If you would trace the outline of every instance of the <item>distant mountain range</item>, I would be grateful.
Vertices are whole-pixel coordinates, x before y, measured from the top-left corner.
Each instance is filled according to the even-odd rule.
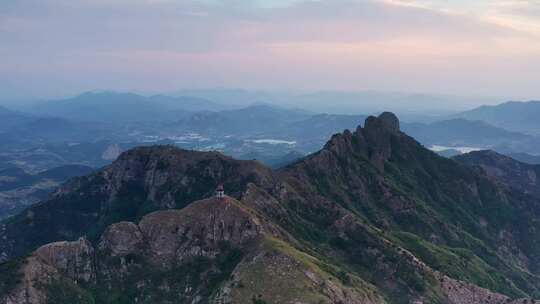
[[[499,127],[523,133],[539,135],[540,133],[540,120],[537,118],[540,117],[540,101],[517,102],[512,101],[493,106],[482,106],[469,111],[456,114],[456,116],[470,120],[480,120]]]
[[[310,114],[304,111],[285,109],[273,106],[258,104],[260,105],[252,105],[245,108],[215,112],[206,111],[197,113],[190,116],[171,125],[171,127],[186,131],[196,132],[204,134],[223,135],[250,136],[267,133],[271,133],[275,131],[280,130],[289,124],[295,122],[308,118]],[[285,132],[283,136],[288,137]]]
[[[451,144],[457,146],[483,146],[487,145],[494,146],[499,144],[523,141],[532,139],[532,137],[516,132],[508,131],[481,121],[474,121],[462,119],[452,119],[448,120],[438,121],[430,124],[412,123],[404,124],[403,129],[421,142],[427,144]]]
[[[193,96],[221,103],[242,107],[261,102],[282,106],[303,108],[312,112],[335,114],[364,113],[376,113],[391,108],[407,118],[425,118],[436,115],[446,115],[459,109],[466,110],[470,104],[485,104],[491,100],[487,98],[470,98],[446,95],[399,92],[384,92],[368,90],[362,91],[336,91],[330,90],[313,92],[291,91],[264,91],[237,89],[221,89],[182,90],[170,93],[174,96]]]
[[[427,124],[417,123],[411,123],[403,124],[403,129],[409,134],[428,147],[436,145],[446,147],[451,150],[453,147],[466,149],[492,149],[502,152],[506,154],[516,152],[537,154],[540,150],[540,137],[499,128],[482,121],[473,121],[462,119],[450,119]]]
[[[91,92],[67,99],[40,103],[28,109],[28,113],[12,111],[0,108],[0,139],[4,147],[0,151],[0,167],[2,162],[1,152],[7,150],[12,160],[17,149],[41,148],[47,150],[55,146],[54,166],[60,165],[59,160],[72,157],[75,145],[89,148],[94,155],[80,153],[82,158],[74,160],[78,163],[90,159],[98,161],[89,165],[102,166],[101,155],[110,144],[120,144],[124,146],[146,145],[154,143],[173,144],[192,149],[207,150],[217,149],[235,157],[251,159],[252,155],[272,166],[290,158],[286,155],[308,154],[318,150],[332,134],[348,129],[353,131],[366,115],[321,114],[262,103],[266,99],[275,101],[276,96],[241,90],[194,91],[182,91],[182,94],[194,94],[195,97],[182,96],[172,97],[163,95],[145,96],[128,93],[104,92]],[[402,129],[430,148],[435,146],[442,155],[450,156],[473,149],[489,149],[534,162],[534,155],[540,154],[540,137],[522,132],[508,130],[471,114],[491,107],[485,107],[453,116],[440,116],[438,121],[428,123],[412,122],[402,122]],[[278,95],[309,100],[334,96],[339,100],[352,100],[360,95],[366,98],[371,94],[334,94],[330,92],[320,92],[313,95]],[[513,106],[530,108],[530,112],[534,113],[535,102],[531,102]],[[238,103],[226,106],[225,102],[238,98]],[[456,118],[460,116],[475,117],[475,120]],[[241,107],[237,106],[251,101],[256,103]],[[206,99],[215,97],[217,101]],[[109,143],[103,148],[101,143]],[[401,98],[399,93],[394,98]],[[533,119],[525,115],[533,123]]]
[[[533,155],[525,153],[520,152],[517,152],[513,153],[507,153],[506,155],[516,160],[529,164],[540,164],[540,155]]]
[[[291,138],[318,139],[321,137],[329,137],[334,133],[342,131],[346,129],[354,130],[359,124],[364,121],[367,116],[363,115],[347,115],[325,114],[318,114],[316,115],[312,115],[302,120],[294,122],[286,126],[285,134],[288,134]]]
[[[105,122],[109,123],[120,122],[137,122],[167,120],[176,120],[185,116],[191,112],[224,110],[226,106],[220,105],[204,99],[193,97],[172,97],[161,95],[157,95],[148,97],[131,93],[103,92],[98,93],[88,92],[72,98],[37,103],[25,109],[30,113],[41,116],[47,116],[58,117],[78,121]]]
[[[0,107],[0,132],[2,132],[26,122],[32,121],[32,118],[27,115],[14,111],[8,109],[3,107]]]

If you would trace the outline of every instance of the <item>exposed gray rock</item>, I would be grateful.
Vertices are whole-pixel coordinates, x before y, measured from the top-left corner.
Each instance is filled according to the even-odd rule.
[[[104,251],[113,257],[123,257],[129,254],[139,252],[142,250],[143,244],[143,237],[137,225],[131,222],[120,222],[110,225],[105,231],[102,236],[98,247],[100,251]]]
[[[385,127],[394,132],[396,132],[400,131],[400,125],[399,120],[395,114],[390,112],[384,112],[378,116],[378,119],[382,121],[382,123]]]
[[[95,280],[94,253],[94,249],[89,241],[85,238],[81,238],[77,241],[71,242],[66,242],[66,241],[51,243],[43,246],[37,249],[34,254],[36,257],[46,264],[52,266],[59,271],[65,276],[76,281],[89,282]]]
[[[263,222],[233,199],[228,196],[223,199],[212,198],[196,202],[181,210],[171,210],[154,212],[144,217],[140,222],[139,226],[144,238],[148,244],[152,259],[158,264],[168,265],[176,261],[179,262],[194,256],[203,256],[214,257],[219,251],[218,245],[220,241],[227,241],[234,245],[242,245],[258,237],[264,233],[279,235],[280,231],[268,224]]]

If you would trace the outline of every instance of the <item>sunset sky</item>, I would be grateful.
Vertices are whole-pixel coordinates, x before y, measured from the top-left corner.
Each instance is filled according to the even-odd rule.
[[[263,1],[225,0],[221,1],[159,0],[0,0],[0,98],[16,98],[57,96],[98,89],[151,92],[167,92],[182,88],[235,87],[257,89],[334,90],[367,90],[423,92],[522,99],[540,99],[540,1],[436,0],[323,0],[319,1],[267,0]]]

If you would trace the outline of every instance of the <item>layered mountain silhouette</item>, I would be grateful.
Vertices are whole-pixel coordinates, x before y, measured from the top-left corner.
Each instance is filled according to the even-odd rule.
[[[204,99],[192,97],[173,97],[158,95],[148,97],[131,93],[105,92],[87,92],[80,95],[70,98],[39,103],[26,110],[31,113],[41,116],[57,117],[75,121],[110,122],[133,122],[137,121],[142,122],[153,121],[162,119],[169,120],[174,120],[186,115],[190,112],[207,110],[211,109],[218,110],[223,109],[224,107]]]
[[[295,122],[300,121],[309,117],[305,112],[281,108],[263,104],[257,104],[240,109],[226,110],[217,112],[215,111],[205,111],[196,113],[169,125],[170,128],[213,135],[227,135],[234,134],[238,136],[254,135],[263,133],[270,134],[275,133],[288,136],[288,125]]]
[[[522,102],[510,101],[498,105],[490,106],[483,106],[457,114],[456,116],[471,120],[481,120],[493,125],[505,128],[511,130],[525,133],[540,134],[540,124],[537,118],[540,113],[540,101],[534,101]]]
[[[435,122],[429,124],[415,123],[406,124],[403,130],[412,135],[419,141],[426,144],[431,143],[453,143],[457,145],[483,146],[512,145],[513,142],[520,143],[526,141],[538,141],[532,136],[510,131],[492,126],[482,121],[473,121],[462,119],[452,119]]]
[[[90,175],[70,180],[49,199],[31,207],[19,215],[3,222],[0,227],[0,303],[369,303],[537,303],[533,298],[540,298],[540,232],[540,200],[535,194],[506,184],[475,164],[443,158],[428,150],[400,130],[400,121],[391,113],[384,113],[377,117],[369,116],[362,127],[334,135],[321,150],[276,171],[253,161],[239,161],[214,152],[195,152],[164,146],[138,148],[125,152],[111,165]],[[228,195],[223,199],[213,198],[214,189],[222,183]]]
[[[194,133],[213,142],[178,140],[178,144],[188,148],[205,150],[218,146],[226,153],[242,159],[251,154],[258,154],[258,158],[273,166],[275,157],[294,151],[306,154],[319,150],[333,133],[346,129],[355,129],[359,122],[360,115],[318,114],[261,103],[252,103],[260,99],[255,98],[247,106],[241,107],[189,96],[172,97],[163,95],[145,96],[129,93],[107,92],[89,92],[67,99],[41,102],[19,109],[26,110],[26,115],[0,108],[0,138],[5,148],[18,149],[52,144],[57,146],[101,141],[124,142],[135,142],[140,145],[150,143],[170,143]],[[448,148],[444,155],[454,155],[459,150],[451,151],[451,147],[468,147],[495,150],[504,154],[519,153],[537,154],[540,147],[539,136],[525,132],[537,130],[534,126],[536,113],[535,102],[507,104],[512,108],[519,108],[519,111],[507,110],[504,105],[477,109],[452,116],[440,121],[424,118],[418,121],[431,121],[431,123],[402,123],[402,129],[428,147],[439,146]],[[243,146],[245,139],[276,139],[292,143],[288,146],[269,145],[264,147]],[[507,130],[503,118],[520,126],[525,126],[520,132]],[[487,110],[498,113],[495,119],[474,114]],[[100,156],[95,154],[89,157],[95,158]],[[13,154],[13,149],[7,153]]]

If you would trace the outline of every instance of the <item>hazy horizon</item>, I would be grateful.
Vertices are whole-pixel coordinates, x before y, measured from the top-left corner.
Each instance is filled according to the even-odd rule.
[[[531,100],[540,98],[540,88],[537,84],[540,70],[540,3],[529,1],[496,1],[378,0],[369,1],[339,0],[304,1],[300,0],[264,1],[190,1],[154,0],[112,1],[21,0],[0,3],[0,100],[49,99],[100,89],[119,91],[163,93],[176,91],[180,88],[242,88],[254,90],[410,92],[414,93],[493,98],[495,103],[511,100]]]
[[[513,100],[494,97],[476,96],[461,96],[446,94],[434,94],[417,92],[362,90],[364,91],[318,90],[262,90],[238,88],[188,88],[165,92],[157,92],[106,90],[93,90],[62,95],[36,98],[14,99],[0,99],[0,105],[9,109],[26,112],[36,105],[52,102],[56,103],[65,100],[76,100],[80,97],[87,94],[95,94],[98,101],[103,96],[121,96],[127,94],[133,94],[149,98],[156,96],[160,96],[188,98],[192,97],[216,103],[231,109],[248,107],[252,105],[265,104],[283,108],[303,110],[315,113],[342,114],[374,114],[386,111],[392,111],[402,115],[413,115],[432,116],[447,115],[475,108],[484,105],[496,105]]]

